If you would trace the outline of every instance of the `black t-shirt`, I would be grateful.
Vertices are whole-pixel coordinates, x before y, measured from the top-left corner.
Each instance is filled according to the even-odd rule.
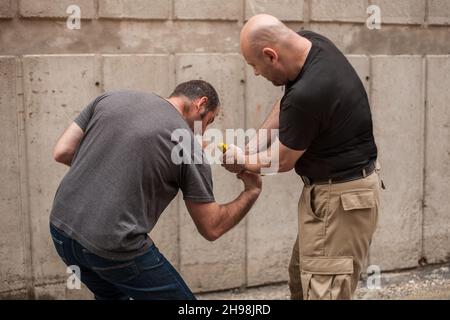
[[[298,174],[312,178],[323,178],[338,177],[361,169],[377,158],[377,149],[374,139],[371,113],[368,98],[363,85],[356,72],[346,58],[330,40],[316,33],[309,31],[302,31],[298,33],[312,42],[312,47],[305,62],[304,66],[296,79],[286,85],[285,93],[281,101],[279,138],[282,144],[294,150],[306,150],[302,157],[296,162],[295,169]]]

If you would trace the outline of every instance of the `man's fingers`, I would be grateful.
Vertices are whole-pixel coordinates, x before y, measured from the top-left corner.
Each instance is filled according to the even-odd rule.
[[[243,167],[235,164],[227,164],[223,163],[221,166],[225,168],[228,171],[232,173],[241,173],[245,171]]]
[[[249,173],[249,172],[245,170],[242,170],[236,174],[239,176],[237,177],[242,178]]]

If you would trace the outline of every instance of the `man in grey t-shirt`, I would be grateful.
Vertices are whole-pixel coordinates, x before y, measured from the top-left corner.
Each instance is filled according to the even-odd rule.
[[[245,189],[236,200],[226,205],[218,205],[214,199],[210,165],[205,162],[199,164],[195,161],[173,162],[172,157],[173,150],[181,141],[173,141],[172,133],[180,129],[186,131],[193,144],[197,143],[193,136],[194,121],[201,121],[203,131],[212,123],[219,110],[219,99],[214,87],[200,79],[180,84],[167,100],[153,94],[131,91],[120,91],[105,93],[90,103],[69,127],[59,140],[54,150],[54,160],[70,166],[56,193],[50,218],[51,232],[57,252],[66,264],[79,266],[82,280],[98,299],[194,299],[193,295],[178,273],[160,253],[148,235],[157,222],[160,215],[181,189],[186,206],[201,235],[210,241],[214,241],[237,224],[244,217],[258,197],[261,190],[261,181],[258,175],[242,173],[237,176],[244,182]],[[194,152],[183,155],[183,159],[193,160]]]

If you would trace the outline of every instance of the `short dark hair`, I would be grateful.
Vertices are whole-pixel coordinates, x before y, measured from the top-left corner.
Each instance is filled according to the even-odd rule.
[[[206,107],[206,111],[213,111],[220,106],[220,101],[217,92],[213,86],[209,83],[205,81],[201,80],[193,80],[185,82],[178,85],[170,96],[171,97],[177,97],[184,96],[191,100],[199,99],[203,97],[207,97],[208,101]]]

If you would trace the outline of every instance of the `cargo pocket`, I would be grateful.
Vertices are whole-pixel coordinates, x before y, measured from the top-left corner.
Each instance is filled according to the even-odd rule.
[[[301,271],[301,280],[303,291],[304,300],[335,300],[352,299],[352,289],[353,259],[352,257],[300,257]]]
[[[355,190],[341,194],[341,200],[343,208],[346,211],[361,209],[370,209],[375,207],[375,198],[373,190]]]

